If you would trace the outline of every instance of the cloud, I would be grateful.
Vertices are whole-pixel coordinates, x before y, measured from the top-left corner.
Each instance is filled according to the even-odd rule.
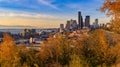
[[[41,14],[23,14],[11,13],[6,14],[8,13],[2,13],[1,15],[0,13],[0,17],[15,17],[20,18],[24,18],[28,19],[26,18],[35,19],[57,19],[57,17],[49,15]]]
[[[48,6],[54,9],[59,10],[60,10],[57,6],[52,3],[56,1],[57,0],[31,0],[31,2],[34,2],[32,3],[31,4],[29,0],[0,0],[0,2],[5,2],[9,4],[14,3],[16,3],[14,4],[18,6],[19,5],[20,6],[21,4],[21,8],[23,6],[29,7],[27,6],[34,8],[32,7],[39,9],[40,8],[39,5],[41,5],[41,4],[45,6]],[[23,3],[24,3],[24,4],[23,5]]]
[[[47,6],[48,6],[57,10],[61,10],[59,8],[54,5],[49,1],[43,0],[38,0],[38,2],[39,2]]]

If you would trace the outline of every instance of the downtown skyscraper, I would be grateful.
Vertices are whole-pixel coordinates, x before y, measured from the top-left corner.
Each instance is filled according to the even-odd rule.
[[[85,27],[88,27],[89,29],[90,25],[90,16],[86,16],[85,21]]]
[[[84,25],[83,23],[83,19],[80,11],[78,13],[78,29],[82,29]]]

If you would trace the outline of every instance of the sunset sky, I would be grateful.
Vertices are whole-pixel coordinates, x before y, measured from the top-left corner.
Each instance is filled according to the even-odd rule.
[[[83,17],[87,16],[85,15],[90,15],[91,17],[91,25],[94,21],[94,19],[98,18],[100,23],[102,23],[109,22],[109,18],[106,17],[104,13],[100,13],[102,12],[95,10],[98,9],[102,6],[102,5],[104,1],[105,0],[0,0],[0,25],[14,26],[18,25],[23,26],[32,26],[48,28],[55,27],[59,27],[60,22],[65,24],[67,20],[72,19],[78,20],[77,19],[77,12],[80,11],[82,12]]]

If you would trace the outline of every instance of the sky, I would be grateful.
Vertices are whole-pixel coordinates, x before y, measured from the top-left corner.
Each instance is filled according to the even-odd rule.
[[[0,0],[0,25],[5,26],[3,25],[8,26],[31,26],[44,28],[48,28],[59,27],[59,26],[61,23],[66,24],[66,21],[72,19],[78,20],[77,19],[78,10],[79,11],[83,12],[82,13],[83,18],[85,18],[86,15],[90,15],[91,19],[91,25],[97,17],[99,19],[99,23],[104,23],[109,22],[110,18],[109,18],[103,13],[102,13],[98,10],[96,9],[99,9],[103,4],[104,0]]]

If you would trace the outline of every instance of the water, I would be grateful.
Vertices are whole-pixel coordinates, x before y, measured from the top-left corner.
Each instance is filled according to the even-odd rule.
[[[17,27],[18,26],[14,27],[10,26],[12,27],[0,26],[0,32],[9,32],[13,34],[17,34],[21,33],[24,29],[36,29],[36,32],[47,31],[49,31],[57,29],[58,28],[40,28],[28,27],[22,27],[19,26]]]
[[[13,34],[17,34],[22,32],[22,29],[0,29],[0,32],[9,32]]]
[[[13,34],[18,34],[22,32],[24,30],[22,29],[0,29],[0,32],[9,32]],[[36,32],[40,32],[41,30],[40,29],[36,29]]]

